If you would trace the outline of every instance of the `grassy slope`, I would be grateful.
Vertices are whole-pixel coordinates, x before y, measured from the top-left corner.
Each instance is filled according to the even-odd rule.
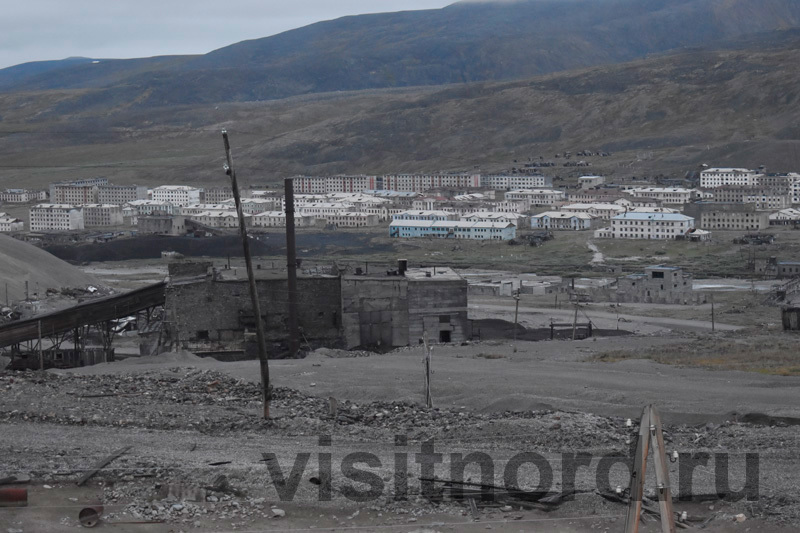
[[[110,113],[57,113],[62,103],[91,93],[86,90],[0,95],[0,187],[25,185],[42,186],[53,180],[103,174],[120,183],[223,183],[220,129],[230,130],[238,173],[244,183],[260,183],[295,173],[378,173],[398,171],[469,170],[476,164],[489,171],[512,167],[513,160],[542,155],[549,160],[556,151],[606,148],[614,153],[610,158],[593,158],[591,171],[618,177],[666,172],[677,176],[701,163],[742,166],[768,165],[773,171],[800,169],[800,89],[800,40],[787,37],[777,45],[758,42],[737,50],[693,51],[609,67],[598,67],[515,82],[466,84],[440,87],[317,95],[270,102],[141,109],[131,102],[121,103]],[[558,167],[546,169],[550,173],[572,179],[587,169]]]

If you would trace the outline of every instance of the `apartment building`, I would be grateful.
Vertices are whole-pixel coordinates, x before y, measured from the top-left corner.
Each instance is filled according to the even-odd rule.
[[[506,222],[482,222],[460,221],[399,220],[390,222],[390,237],[409,238],[426,237],[460,239],[487,240],[509,240],[516,237],[516,225]]]
[[[792,172],[782,174],[760,174],[756,176],[756,182],[758,187],[777,188],[789,188],[791,199],[792,204],[800,204],[800,173]]]
[[[200,203],[217,204],[225,202],[233,199],[233,194],[232,189],[229,185],[224,187],[218,187],[204,188],[201,193]]]
[[[575,203],[562,206],[559,210],[568,213],[585,213],[599,219],[608,221],[613,217],[627,211],[626,207],[617,204],[609,203]]]
[[[123,224],[123,217],[122,206],[111,204],[84,204],[82,208],[85,227],[105,227],[118,226]]]
[[[754,204],[711,202],[704,201],[689,204],[684,208],[684,213],[696,219],[696,227],[706,230],[758,230],[767,228],[770,224],[768,211],[757,211]]]
[[[210,210],[189,215],[183,214],[190,219],[206,226],[214,228],[239,228],[239,220],[236,212],[229,210]],[[251,226],[253,221],[253,215],[248,214],[244,214],[245,226]]]
[[[600,238],[635,239],[674,239],[680,235],[685,235],[689,229],[694,228],[694,218],[682,214],[672,213],[646,213],[628,212],[616,216],[611,219],[611,226],[595,231],[595,237]]]
[[[420,220],[433,221],[456,220],[459,218],[457,214],[449,211],[439,210],[406,210],[392,216],[392,220]]]
[[[13,189],[7,189],[4,191],[0,191],[0,203],[24,203],[47,200],[47,191],[41,190]]]
[[[51,192],[50,201],[54,204],[65,204],[76,205],[98,203],[98,185],[88,184],[81,184],[65,183],[63,184],[53,184],[49,187]]]
[[[531,229],[563,230],[584,230],[591,229],[594,224],[595,217],[584,212],[548,211],[530,217]]]
[[[346,176],[327,176],[323,177],[297,176],[292,178],[295,193],[323,194],[343,192],[362,192],[369,189],[382,188],[377,186],[377,178],[374,176],[358,175]]]
[[[11,216],[6,213],[0,213],[0,232],[9,232],[24,231],[24,222],[20,219]]]
[[[268,211],[283,209],[283,202],[282,198],[240,198],[243,212],[249,214],[256,214]],[[230,199],[217,204],[227,206],[231,209],[235,210],[235,199]]]
[[[235,206],[231,203],[209,204],[199,203],[201,204],[191,204],[177,209],[183,216],[189,216],[198,214],[209,211],[229,211],[233,213],[237,212]]]
[[[526,189],[552,187],[552,176],[535,175],[480,175],[480,187],[497,190],[509,190]]]
[[[181,207],[200,203],[201,189],[189,186],[167,185],[153,188],[152,196],[152,200],[160,202],[168,203]]]
[[[84,230],[84,221],[82,209],[73,205],[61,204],[38,204],[30,208],[30,216],[29,225],[30,231],[59,231]]]
[[[715,188],[725,186],[752,186],[757,184],[757,171],[741,168],[710,168],[700,172],[700,188]]]
[[[286,227],[286,214],[282,211],[267,211],[253,215],[253,227]],[[314,225],[316,219],[312,216],[295,215],[295,227],[309,227]]]
[[[528,206],[527,209],[534,206],[551,206],[564,201],[566,196],[564,191],[552,189],[522,189],[505,192],[505,201],[523,201]]]
[[[332,225],[338,228],[357,227],[368,227],[377,226],[380,222],[377,215],[358,212],[345,212],[347,213],[329,214],[324,217],[327,224]]]
[[[713,198],[714,202],[753,204],[756,210],[776,210],[788,208],[792,205],[792,189],[787,187],[731,186],[722,186],[714,189],[713,194]]]
[[[81,201],[75,203],[88,203],[97,202],[96,191],[97,187],[109,184],[108,178],[99,177],[97,178],[91,178],[53,183],[50,184],[49,197],[51,203],[54,204],[64,201],[65,196],[61,196],[58,190],[65,191],[64,187],[71,186],[77,188],[88,188],[95,191],[95,195],[86,199],[81,199]],[[75,192],[71,193],[63,193],[70,195],[80,193]]]
[[[122,205],[134,201],[148,199],[148,190],[146,186],[130,185],[110,185],[99,185],[97,188],[97,202],[100,204],[111,204]]]
[[[693,189],[662,187],[646,187],[642,188],[629,188],[624,191],[635,198],[650,198],[659,200],[664,204],[685,204],[699,197],[699,192]]]
[[[481,185],[481,178],[480,174],[391,174],[389,175],[379,176],[375,178],[375,187],[370,187],[370,189],[379,189],[401,191],[423,192],[431,189],[440,188],[479,188]]]
[[[529,225],[529,219],[527,216],[517,213],[486,211],[477,211],[462,216],[460,220],[476,222],[508,222],[514,224],[517,228],[528,227]]]
[[[329,202],[321,202],[317,203],[312,203],[297,205],[295,207],[295,211],[300,214],[310,216],[314,216],[318,218],[325,218],[331,215],[336,215],[348,212],[355,212],[355,207],[351,204],[347,203]]]

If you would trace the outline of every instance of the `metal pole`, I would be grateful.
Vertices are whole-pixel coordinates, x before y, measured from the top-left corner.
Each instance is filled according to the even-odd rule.
[[[264,327],[261,314],[257,287],[253,271],[248,237],[235,172],[232,165],[232,156],[227,131],[223,130],[222,133],[227,162],[226,171],[231,178],[233,194],[237,211],[240,232],[243,243],[243,249],[252,303],[255,319],[263,396],[263,410],[264,418],[270,418],[270,403],[272,395],[272,388],[270,381]]]
[[[285,188],[286,239],[287,247],[287,269],[288,291],[288,313],[289,353],[290,357],[296,357],[299,346],[299,341],[297,315],[297,264],[296,253],[293,187],[293,178],[288,178],[284,180]]]

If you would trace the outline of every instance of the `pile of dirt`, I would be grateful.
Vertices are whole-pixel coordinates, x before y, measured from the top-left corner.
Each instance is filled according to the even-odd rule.
[[[47,252],[29,244],[0,234],[0,278],[8,283],[8,296],[11,301],[25,299],[25,282],[28,281],[30,295],[37,291],[38,284],[39,295],[43,298],[48,287],[59,289],[63,287],[80,288],[85,288],[89,286],[99,286],[97,279]]]

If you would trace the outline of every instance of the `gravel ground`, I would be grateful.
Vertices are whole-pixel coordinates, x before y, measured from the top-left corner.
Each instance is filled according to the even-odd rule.
[[[405,531],[469,530],[528,531],[544,523],[559,531],[618,530],[626,508],[596,495],[598,462],[605,456],[627,463],[637,422],[628,427],[624,418],[550,409],[485,413],[463,408],[427,408],[410,401],[338,401],[334,417],[328,400],[286,387],[275,388],[272,420],[259,419],[261,409],[258,384],[194,365],[192,357],[183,357],[183,364],[173,362],[140,371],[86,375],[29,372],[0,374],[0,445],[4,459],[1,475],[23,473],[31,476],[31,508],[0,512],[0,526],[27,531],[60,531],[77,526],[76,510],[94,497],[106,503],[106,522],[125,520],[165,520],[165,525],[148,524],[149,531],[252,531],[285,527],[385,529]],[[744,486],[744,452],[759,454],[759,501],[720,502],[713,486],[714,462],[695,470],[693,492],[712,501],[679,503],[675,507],[700,520],[713,518],[711,530],[726,531],[741,512],[752,530],[772,531],[800,524],[800,501],[796,496],[799,427],[776,422],[769,426],[727,422],[697,426],[665,425],[668,452],[730,454],[730,486],[734,492]],[[501,485],[506,467],[520,451],[540,454],[554,472],[550,492],[565,489],[566,453],[591,453],[588,466],[577,469],[574,486],[579,492],[570,500],[545,510],[543,505],[521,510],[515,501],[479,506],[476,514],[457,501],[432,502],[421,494],[417,456],[430,438],[443,457],[432,473],[452,480],[457,453],[485,452],[494,466],[493,483]],[[369,479],[345,474],[342,465],[355,453],[372,453],[379,464],[360,464],[356,467],[373,473],[381,488],[369,502],[355,502],[347,490],[369,488]],[[80,489],[73,484],[95,461],[126,445],[132,447]],[[310,454],[293,497],[287,500],[287,485],[274,481],[276,465],[288,479],[301,451]],[[541,473],[530,466],[520,468],[520,489],[537,488]],[[609,487],[627,486],[627,470],[620,464],[609,472]],[[464,469],[465,480],[486,482],[476,464]],[[407,500],[394,501],[400,480],[408,485]],[[678,486],[678,468],[688,457],[670,465],[673,488]],[[397,454],[408,454],[406,475],[396,466]],[[331,501],[321,501],[320,490],[330,478]],[[330,452],[333,467],[327,479],[322,456]],[[654,482],[651,468],[647,486],[652,495]],[[330,445],[319,438],[330,435]],[[264,463],[263,453],[274,454]]]

